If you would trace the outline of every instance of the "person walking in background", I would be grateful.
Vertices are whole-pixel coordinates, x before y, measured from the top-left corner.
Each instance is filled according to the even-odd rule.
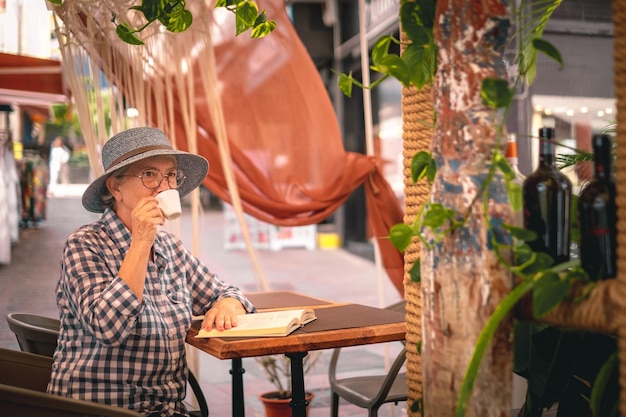
[[[236,315],[254,312],[255,308],[238,288],[222,281],[184,247],[181,241],[169,232],[159,228],[166,220],[156,197],[162,191],[176,189],[182,198],[200,185],[208,173],[208,161],[203,157],[173,149],[164,133],[156,128],[140,127],[124,131],[112,137],[102,148],[104,174],[92,182],[83,194],[82,204],[89,211],[102,214],[99,220],[79,228],[68,237],[61,262],[61,275],[55,290],[61,325],[48,393],[104,403],[134,410],[152,417],[189,416],[184,405],[188,371],[185,353],[185,339],[192,322],[192,315],[204,315],[202,328],[224,330],[238,325]]]
[[[49,180],[48,191],[50,195],[55,195],[59,190],[59,179],[62,184],[67,184],[68,180],[67,175],[67,164],[70,158],[70,151],[64,144],[62,137],[58,136],[54,140],[51,147],[49,161]]]

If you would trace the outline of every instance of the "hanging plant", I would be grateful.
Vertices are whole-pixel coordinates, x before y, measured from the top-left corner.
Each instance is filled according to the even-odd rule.
[[[141,13],[145,19],[145,24],[138,28],[133,28],[126,22],[117,23],[117,14],[112,14],[111,21],[116,27],[116,34],[124,42],[133,45],[144,45],[143,40],[137,35],[151,25],[159,23],[170,32],[175,33],[183,32],[190,28],[193,22],[193,15],[186,7],[185,0],[142,0],[141,4],[133,6],[129,9]],[[237,36],[251,29],[251,38],[260,38],[266,36],[272,32],[276,26],[275,21],[267,20],[265,9],[260,12],[256,3],[250,0],[239,1],[229,0],[217,0],[216,7],[223,7],[235,14],[235,23]],[[47,0],[52,4],[60,6],[64,0]]]

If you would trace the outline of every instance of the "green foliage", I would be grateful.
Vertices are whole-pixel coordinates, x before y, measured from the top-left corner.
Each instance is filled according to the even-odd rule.
[[[123,41],[132,45],[143,45],[144,43],[136,34],[142,31],[152,23],[158,21],[169,31],[175,33],[179,33],[188,29],[191,25],[193,21],[193,17],[190,11],[186,9],[184,0],[143,0],[141,4],[130,7],[130,10],[134,10],[142,13],[146,21],[144,25],[137,29],[133,29],[125,22],[116,25],[117,16],[113,14],[111,20],[116,26],[116,35]]]
[[[509,89],[507,80],[490,78],[485,78],[482,83],[481,88],[481,96],[483,103],[492,109],[504,108],[508,108],[510,105],[514,96],[514,89]]]
[[[420,283],[421,281],[421,260],[418,258],[414,263],[409,272],[410,277],[412,282],[416,283]]]
[[[429,152],[421,151],[413,156],[411,163],[411,176],[414,183],[416,183],[423,178],[427,178],[430,184],[433,182],[437,171],[436,163],[432,156]]]
[[[404,251],[408,247],[412,240],[413,236],[415,236],[415,232],[414,228],[404,223],[400,223],[393,226],[390,230],[389,236],[392,243],[399,251]]]
[[[259,12],[257,4],[253,1],[247,0],[216,0],[216,7],[224,7],[235,14],[236,35],[239,35],[251,29],[251,38],[260,38],[268,35],[275,29],[276,25],[275,21],[267,20],[266,11]]]
[[[518,28],[514,34],[513,40],[518,42],[519,46],[516,57],[519,74],[523,81],[531,85],[536,75],[537,53],[539,51],[545,53],[550,57],[554,59],[562,66],[563,62],[560,54],[555,47],[542,37],[546,26],[553,13],[558,7],[563,0],[535,0],[531,2],[523,1],[515,12],[518,24]]]
[[[186,31],[193,24],[193,15],[186,7],[185,0],[142,0],[141,4],[130,7],[129,10],[139,11],[147,21],[144,25],[136,29],[132,28],[127,22],[116,24],[117,15],[113,14],[110,21],[116,25],[116,34],[123,42],[133,45],[144,45],[143,40],[137,35],[153,23],[158,21],[162,25],[170,32],[177,33]],[[274,30],[276,26],[275,21],[267,20],[265,9],[259,13],[257,4],[251,0],[216,0],[216,7],[224,7],[235,14],[236,20],[235,27],[237,36],[251,29],[251,38],[260,38],[266,36]],[[62,5],[63,0],[46,0],[57,6]]]

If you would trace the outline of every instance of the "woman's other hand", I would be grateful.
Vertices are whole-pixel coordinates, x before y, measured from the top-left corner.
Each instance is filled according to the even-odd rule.
[[[214,305],[206,314],[201,327],[206,330],[211,330],[214,326],[217,330],[222,331],[237,326],[237,315],[245,314],[246,311],[240,301],[235,298],[223,298],[216,302]]]

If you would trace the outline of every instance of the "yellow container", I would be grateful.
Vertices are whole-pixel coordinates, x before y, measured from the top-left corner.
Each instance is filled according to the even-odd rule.
[[[333,249],[337,248],[341,246],[341,239],[337,233],[318,233],[317,236],[318,244],[318,248],[323,249]]]

